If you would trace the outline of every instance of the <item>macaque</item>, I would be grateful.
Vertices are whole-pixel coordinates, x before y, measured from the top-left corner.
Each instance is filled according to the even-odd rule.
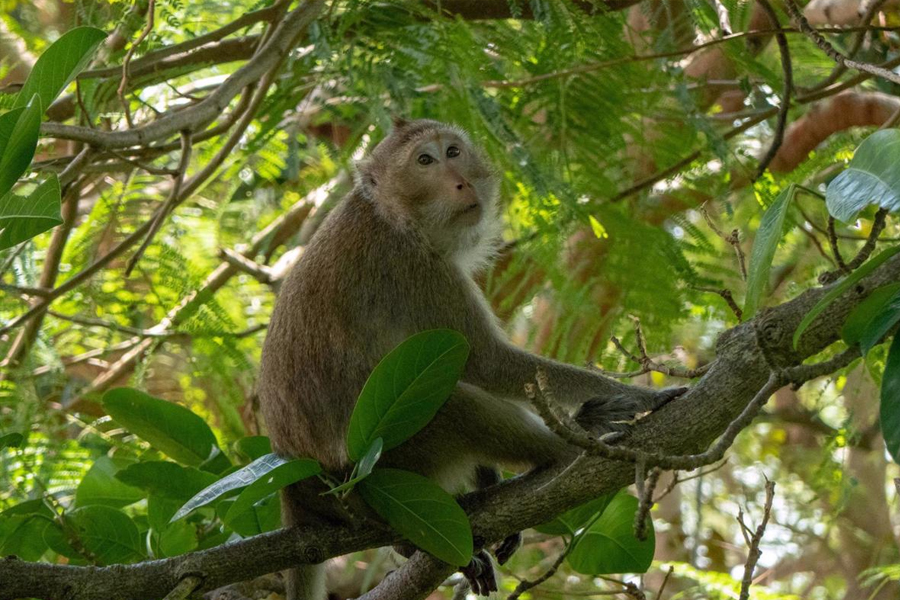
[[[274,450],[284,456],[316,458],[328,472],[345,475],[350,466],[344,437],[359,393],[375,365],[405,338],[424,330],[446,328],[460,331],[470,343],[470,354],[459,384],[432,421],[404,444],[385,452],[378,466],[406,469],[427,476],[453,493],[498,481],[496,467],[534,468],[572,460],[579,452],[550,431],[531,410],[524,388],[542,367],[559,403],[565,403],[581,425],[599,435],[642,412],[652,411],[681,393],[682,389],[655,390],[627,385],[592,371],[537,356],[513,345],[506,337],[472,276],[489,265],[499,245],[501,226],[497,202],[498,175],[461,128],[430,120],[396,121],[392,132],[359,164],[356,186],[325,220],[282,287],[270,322],[257,389]],[[300,484],[287,488],[281,497],[286,526],[339,519],[317,493]],[[321,565],[296,567],[288,575],[288,600],[325,600]],[[478,593],[497,588],[481,563],[463,569]],[[508,558],[517,541],[514,535],[500,549],[501,558]]]

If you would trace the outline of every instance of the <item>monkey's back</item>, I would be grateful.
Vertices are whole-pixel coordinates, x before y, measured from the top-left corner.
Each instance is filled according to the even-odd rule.
[[[283,285],[272,315],[263,349],[258,388],[261,406],[274,450],[287,455],[316,458],[328,470],[338,470],[347,464],[345,445],[346,430],[356,399],[372,369],[383,356],[408,334],[402,324],[402,299],[389,297],[412,274],[403,272],[402,261],[385,260],[385,256],[421,252],[363,196],[354,190],[326,219]]]

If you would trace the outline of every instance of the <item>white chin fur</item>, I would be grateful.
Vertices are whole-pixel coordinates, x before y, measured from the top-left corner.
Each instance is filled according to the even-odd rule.
[[[495,210],[488,210],[477,224],[467,229],[461,236],[456,250],[453,254],[453,260],[459,269],[471,276],[485,269],[491,264],[498,253],[501,243],[502,222]]]

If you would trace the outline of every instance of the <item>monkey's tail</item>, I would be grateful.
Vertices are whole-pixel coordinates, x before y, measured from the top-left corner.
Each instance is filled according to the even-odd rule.
[[[287,571],[286,600],[327,600],[327,596],[325,584],[325,563],[310,565],[302,565]]]

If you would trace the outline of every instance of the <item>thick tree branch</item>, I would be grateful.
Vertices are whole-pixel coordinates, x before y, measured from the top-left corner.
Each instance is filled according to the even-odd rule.
[[[894,257],[830,305],[812,324],[801,339],[797,351],[792,348],[792,334],[805,314],[830,288],[816,288],[720,335],[717,345],[717,358],[705,376],[686,394],[641,421],[622,443],[624,447],[671,455],[700,452],[723,434],[769,377],[773,367],[791,369],[837,340],[845,317],[873,289],[900,279],[900,257]],[[166,596],[186,575],[202,575],[204,591],[304,562],[312,563],[349,552],[393,543],[398,536],[370,524],[356,524],[357,530],[346,527],[321,527],[277,531],[223,546],[170,559],[103,568],[29,563],[14,559],[0,560],[0,600],[27,597],[90,600],[153,600]],[[616,490],[634,481],[634,463],[587,456],[565,469],[534,472],[506,481],[487,492],[472,493],[461,501],[469,513],[474,533],[489,544],[607,492]],[[366,600],[425,598],[454,568],[420,552],[366,596]],[[846,363],[844,355],[827,367]]]

